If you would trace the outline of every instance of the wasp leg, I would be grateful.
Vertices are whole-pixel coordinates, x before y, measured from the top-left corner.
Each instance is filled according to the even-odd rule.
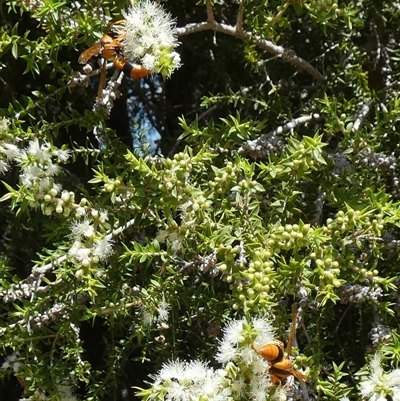
[[[102,102],[103,94],[103,90],[105,86],[106,77],[107,61],[106,59],[103,59],[103,64],[101,68],[100,79],[99,77],[98,96],[98,103],[100,103]]]
[[[286,352],[289,356],[291,354],[291,350],[296,336],[296,327],[297,319],[298,305],[299,304],[295,303],[292,306],[292,319],[290,331],[290,336],[287,345]]]

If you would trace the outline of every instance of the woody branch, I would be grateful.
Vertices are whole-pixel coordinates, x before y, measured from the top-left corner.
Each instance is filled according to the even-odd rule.
[[[283,61],[287,62],[305,71],[315,79],[320,82],[324,80],[325,78],[319,71],[306,61],[296,55],[293,51],[277,45],[272,42],[250,32],[243,31],[243,11],[245,2],[243,0],[239,6],[239,10],[235,26],[225,24],[215,21],[212,5],[208,2],[207,5],[207,22],[195,23],[188,24],[185,26],[177,29],[178,35],[180,37],[191,34],[208,30],[211,30],[233,36],[241,40],[248,40],[253,42],[260,48],[276,56],[281,57]]]

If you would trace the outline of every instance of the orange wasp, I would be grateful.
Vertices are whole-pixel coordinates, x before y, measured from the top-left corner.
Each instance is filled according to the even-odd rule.
[[[123,71],[127,75],[134,79],[138,80],[151,74],[151,71],[141,65],[125,59],[123,53],[125,34],[122,27],[125,20],[120,20],[111,25],[109,32],[102,37],[99,42],[98,42],[80,54],[78,61],[82,64],[87,64],[91,59],[100,57],[103,58],[103,64],[100,77],[98,95],[100,99],[105,82],[107,64],[107,60],[112,59],[115,67]]]
[[[306,377],[300,372],[293,368],[293,363],[289,356],[290,355],[296,331],[296,322],[298,307],[297,303],[294,303],[292,307],[292,319],[290,333],[290,337],[285,351],[284,344],[280,341],[276,340],[276,343],[267,344],[258,349],[252,347],[258,354],[269,362],[268,371],[270,375],[272,384],[274,386],[280,385],[282,381],[292,375],[301,381],[307,381]]]

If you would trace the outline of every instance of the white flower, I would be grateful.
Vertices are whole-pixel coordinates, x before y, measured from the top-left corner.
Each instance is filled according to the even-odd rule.
[[[19,361],[20,354],[17,352],[15,352],[10,355],[7,356],[4,362],[1,367],[1,369],[7,369],[12,368],[15,373],[19,373],[18,372],[23,364]]]
[[[274,337],[274,329],[272,325],[264,318],[253,318],[252,323],[254,328],[257,332],[258,333],[256,338],[253,344],[257,347],[261,347],[266,344],[275,342]]]
[[[20,176],[21,183],[27,187],[27,188],[31,188],[38,180],[44,176],[44,172],[42,169],[35,165],[30,165],[28,166],[21,171],[23,171],[21,175]]]
[[[164,395],[166,400],[181,401],[188,401],[197,400],[202,397],[216,401],[228,401],[230,394],[230,390],[223,387],[222,382],[224,379],[224,375],[208,367],[205,363],[198,360],[187,362],[177,360],[166,363],[155,377],[155,381],[152,388]]]
[[[224,376],[226,372],[223,370],[218,370],[210,374],[209,372],[207,379],[203,383],[203,394],[207,396],[209,400],[218,401],[222,401],[226,400],[231,399],[231,390],[230,386],[224,388],[223,384]]]
[[[218,347],[218,351],[216,355],[216,359],[221,363],[225,364],[236,359],[238,355],[238,346],[239,342],[243,339],[243,333],[244,325],[246,322],[244,318],[240,320],[234,320],[230,322],[223,330],[223,337]]]
[[[377,352],[370,363],[370,375],[360,382],[360,392],[362,396],[370,401],[386,401],[386,396],[391,396],[394,401],[400,401],[400,369],[395,369],[388,373],[384,372],[381,366],[382,355]]]
[[[120,31],[123,38],[123,46],[122,50],[125,58],[129,60],[140,62],[146,68],[153,72],[161,72],[164,77],[169,76],[174,70],[180,66],[180,61],[176,56],[174,49],[178,44],[176,26],[175,22],[169,14],[158,4],[149,0],[142,0],[132,5],[128,12],[123,12],[126,21]]]
[[[263,358],[257,355],[256,353],[256,357],[253,362],[252,365],[253,370],[254,374],[259,374],[264,376],[268,366],[268,362]]]
[[[183,375],[180,379],[191,381],[197,383],[205,381],[209,377],[210,373],[214,373],[212,369],[208,368],[204,362],[197,360],[193,360],[186,364]]]
[[[171,250],[174,252],[178,252],[182,247],[183,239],[178,237],[179,238],[174,239],[171,244]],[[172,236],[174,235],[169,235]]]
[[[252,364],[255,359],[257,354],[256,354],[251,346],[245,346],[239,348],[239,356],[241,360],[243,360],[244,363],[248,365]]]
[[[268,376],[269,375],[263,374],[265,375],[253,375],[249,384],[250,388],[251,400],[258,401],[265,401],[266,397],[266,390],[270,385],[270,380]]]
[[[94,229],[93,225],[89,222],[90,221],[86,219],[81,222],[76,221],[72,224],[71,231],[72,236],[76,237],[77,241],[83,237],[90,238],[94,235]]]
[[[157,309],[158,313],[158,321],[167,321],[169,316],[170,305],[166,302],[165,301],[161,301],[159,304]]]
[[[5,162],[6,161],[0,160],[0,174],[2,174],[9,170],[10,166]]]
[[[0,135],[5,134],[7,131],[10,124],[10,122],[7,118],[3,117],[4,118],[0,119]]]
[[[56,152],[55,152],[57,157],[60,162],[65,162],[69,159],[71,154],[70,150],[58,149],[57,148]]]
[[[49,161],[47,166],[46,173],[49,176],[54,176],[58,175],[59,171],[60,171],[60,167],[56,164],[55,164],[50,161]]]
[[[244,318],[239,320],[234,320],[230,322],[229,322],[228,326],[223,329],[224,335],[222,340],[228,342],[232,345],[236,345],[242,340],[243,336],[242,332],[244,327],[243,327],[246,322]]]
[[[52,188],[51,187],[50,192],[52,189],[55,193],[56,194],[61,192],[62,191],[62,187],[61,184],[57,183],[53,183]]]
[[[31,400],[38,401],[44,401],[48,399],[48,398],[45,393],[42,389],[36,389],[33,395],[28,398],[21,398],[17,401],[33,401]],[[63,399],[61,399],[61,401],[66,401]]]
[[[37,181],[37,186],[40,192],[40,193],[47,192],[51,186],[52,183],[48,177],[45,177]]]
[[[66,203],[69,202],[71,197],[69,192],[66,190],[62,191],[62,192],[60,197],[62,201]]]
[[[229,362],[233,361],[236,357],[237,347],[234,346],[229,342],[222,340],[219,345],[218,347],[218,351],[215,357],[217,361],[225,365]]]
[[[73,257],[77,260],[82,263],[90,263],[91,257],[90,259],[91,249],[89,248],[85,248],[81,242],[77,241],[75,241],[69,251],[69,255]]]
[[[179,360],[175,360],[177,361],[171,361],[167,363],[164,363],[161,369],[156,377],[155,383],[160,383],[164,381],[168,381],[177,377],[182,377],[185,369],[185,363]]]
[[[177,66],[180,66],[181,64],[181,59],[180,54],[174,51],[174,52],[171,53],[171,57],[173,58],[173,64]]]
[[[76,208],[75,215],[77,217],[82,217],[86,215],[86,211],[85,207],[80,207],[80,206]]]
[[[105,237],[104,238],[96,240],[95,239],[93,250],[93,256],[98,257],[99,261],[104,261],[111,256],[113,252],[112,247],[112,242],[111,238]]]
[[[224,329],[224,334],[218,348],[218,352],[216,358],[219,362],[224,364],[239,359],[248,365],[256,363],[257,367],[257,361],[261,360],[261,366],[265,366],[262,358],[257,356],[257,355],[250,345],[240,345],[243,340],[243,333],[244,327],[247,323],[245,319],[231,321]],[[266,344],[275,342],[273,335],[273,326],[264,318],[253,318],[251,324],[258,334],[254,342],[255,347],[258,348]]]
[[[240,376],[234,380],[231,385],[232,391],[237,394],[241,397],[243,394],[246,388],[247,384],[244,377],[242,376]]]
[[[156,240],[161,243],[165,243],[166,238],[168,238],[169,234],[167,230],[159,230],[156,236]]]
[[[106,210],[102,210],[101,212],[100,210],[99,217],[99,221],[104,224],[107,220],[108,222],[108,212]]]
[[[15,145],[10,143],[4,143],[3,146],[0,146],[0,153],[3,153],[6,157],[8,160],[12,160],[16,158],[21,154],[21,150]]]
[[[145,68],[150,70],[154,70],[156,65],[157,59],[154,55],[149,54],[145,54],[142,59],[142,63]]]
[[[26,151],[29,154],[35,157],[36,160],[40,163],[46,164],[51,160],[50,147],[46,142],[41,145],[40,144],[38,139],[29,142],[29,145]]]
[[[145,326],[151,326],[153,322],[153,318],[154,316],[151,309],[145,305],[140,308],[141,310],[142,319],[144,327]]]
[[[78,399],[73,395],[71,387],[65,384],[60,384],[56,386],[58,387],[57,388],[60,398],[61,401],[75,401]]]

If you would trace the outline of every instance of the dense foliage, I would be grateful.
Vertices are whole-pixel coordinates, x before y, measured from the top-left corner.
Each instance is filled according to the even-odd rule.
[[[138,80],[125,77],[108,61],[105,93],[98,98],[99,75],[78,63],[79,54],[98,42],[110,29],[110,23],[123,19],[130,4],[120,1],[0,0],[0,171],[1,175],[0,298],[1,395],[8,400],[83,400],[180,399],[257,400],[278,398],[295,400],[375,400],[386,399],[400,400],[399,278],[400,214],[399,146],[400,102],[398,95],[400,2],[364,0],[318,0],[168,1],[160,4],[176,21],[181,67],[172,74],[171,60],[163,52],[157,74]],[[276,339],[288,341],[292,304],[298,304],[295,368],[307,377],[306,383],[289,376],[287,386],[269,386],[268,361],[262,361],[263,375],[259,375],[252,364],[259,358],[254,345],[264,329]],[[223,378],[213,384],[213,392],[189,392],[201,372],[205,390],[210,370]],[[227,358],[228,350],[248,352]]]

